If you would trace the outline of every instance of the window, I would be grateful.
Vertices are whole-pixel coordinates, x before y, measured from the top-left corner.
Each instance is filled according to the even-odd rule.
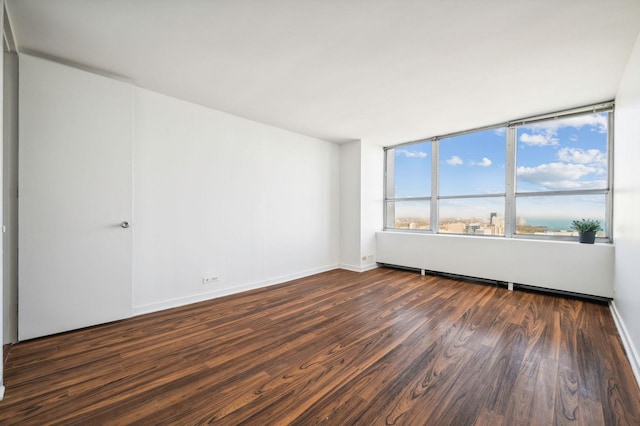
[[[430,141],[389,149],[386,152],[386,227],[398,229],[419,229],[426,230],[430,229],[430,210],[432,167],[432,145]]]
[[[610,238],[611,222],[610,178],[611,172],[611,134],[613,102],[511,122],[503,125],[438,137],[386,149],[385,229],[421,230],[425,232],[531,238],[576,239],[577,232],[570,230],[571,220],[588,218],[600,220],[603,228],[596,236],[606,239]]]
[[[505,133],[502,129],[469,133],[439,140],[439,211],[438,232],[445,233],[487,235],[504,235],[505,185]]]
[[[587,217],[600,220],[604,229],[596,235],[606,237],[607,196],[609,187],[608,170],[609,111],[593,114],[583,114],[567,118],[542,121],[529,125],[516,126],[517,149],[516,158],[516,234],[528,234],[565,236],[578,235],[569,228],[572,220]]]

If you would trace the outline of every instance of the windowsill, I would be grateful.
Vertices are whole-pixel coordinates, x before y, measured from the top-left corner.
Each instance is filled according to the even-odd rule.
[[[538,242],[576,244],[591,245],[593,244],[578,243],[578,237],[537,236],[519,235],[515,235],[511,237],[492,235],[471,235],[447,233],[436,233],[426,230],[415,230],[393,229],[385,229],[378,232],[414,235],[419,235],[433,237],[445,237],[471,239],[511,240]],[[609,238],[598,238],[595,243],[595,245],[615,245]]]

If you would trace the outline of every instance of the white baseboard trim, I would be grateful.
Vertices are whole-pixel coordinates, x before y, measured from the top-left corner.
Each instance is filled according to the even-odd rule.
[[[640,357],[634,346],[623,320],[613,300],[610,303],[610,308],[616,326],[620,335],[635,377],[638,384],[640,387]]]
[[[365,266],[360,266],[345,264],[339,264],[337,268],[342,269],[355,272],[364,272],[372,270],[378,268],[377,264],[375,262],[374,264],[364,265]]]
[[[136,316],[151,313],[195,303],[246,291],[281,283],[340,268],[338,264],[327,266],[292,274],[252,283],[244,284],[228,288],[219,289],[214,291],[187,296],[133,307],[132,312],[132,316]]]
[[[372,263],[374,264],[365,265],[361,267],[361,272],[364,272],[372,270],[379,268],[378,267],[377,263]]]
[[[5,391],[5,386],[0,386],[0,401],[2,401],[4,397]]]

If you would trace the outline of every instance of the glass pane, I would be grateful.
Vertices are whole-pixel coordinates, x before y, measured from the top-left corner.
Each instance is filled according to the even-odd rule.
[[[505,194],[505,173],[506,143],[505,128],[499,128],[440,140],[440,171],[439,184],[440,195],[466,195],[489,194]]]
[[[416,144],[409,145],[387,150],[387,198],[422,197],[428,197],[431,193],[431,142],[424,142]]]
[[[517,128],[517,171],[516,188],[517,192],[558,191],[562,190],[601,189],[607,188],[607,151],[608,113],[582,115],[571,118],[552,120]]]
[[[603,193],[598,195],[546,196],[518,197],[516,201],[516,234],[535,234],[569,236],[578,236],[577,232],[570,229],[572,220],[587,219],[593,219],[600,220],[602,229],[605,230],[606,197]],[[606,232],[601,231],[595,234],[599,237],[604,237]]]
[[[426,200],[412,200],[410,201],[403,201],[387,202],[387,228],[412,229],[430,230],[430,201]]]
[[[448,199],[439,201],[439,233],[463,234],[484,235],[504,235],[504,222],[505,201],[504,197],[493,197],[489,198],[472,198]]]

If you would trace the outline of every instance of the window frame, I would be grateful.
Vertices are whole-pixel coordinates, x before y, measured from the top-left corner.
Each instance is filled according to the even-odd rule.
[[[384,188],[383,215],[384,230],[404,232],[470,236],[475,237],[485,237],[489,235],[455,234],[439,232],[439,200],[504,197],[505,201],[504,215],[505,235],[490,235],[490,237],[563,241],[577,241],[578,237],[570,236],[531,234],[516,234],[516,206],[518,198],[538,197],[542,196],[555,197],[582,195],[605,195],[605,237],[597,237],[597,242],[611,243],[613,239],[613,190],[614,108],[614,100],[592,105],[514,120],[507,122],[408,142],[384,148]],[[607,144],[607,184],[605,189],[566,190],[527,192],[516,192],[517,150],[517,131],[519,127],[556,119],[563,119],[588,114],[604,113],[608,113]],[[505,129],[505,148],[506,152],[505,173],[505,193],[456,195],[439,196],[440,161],[439,144],[442,139],[501,128]],[[431,142],[431,195],[427,197],[398,197],[388,198],[387,190],[389,183],[388,162],[389,150],[425,142]],[[387,203],[411,200],[430,201],[430,230],[388,227]]]
[[[384,186],[383,184],[384,198],[383,206],[384,214],[383,218],[384,224],[384,230],[403,231],[407,231],[423,233],[432,233],[431,229],[431,225],[433,221],[433,210],[434,206],[433,197],[434,184],[433,179],[438,175],[433,172],[435,152],[433,143],[430,143],[431,151],[431,193],[429,196],[407,197],[396,197],[394,192],[394,197],[388,197],[389,187],[389,174],[395,177],[395,158],[392,173],[389,173],[389,150],[399,148],[403,146],[416,145],[422,143],[434,141],[425,139],[408,143],[405,143],[391,147],[384,147]],[[430,201],[430,216],[429,229],[415,229],[388,227],[388,203],[393,202],[402,202],[405,201]],[[396,185],[394,181],[392,185]]]

